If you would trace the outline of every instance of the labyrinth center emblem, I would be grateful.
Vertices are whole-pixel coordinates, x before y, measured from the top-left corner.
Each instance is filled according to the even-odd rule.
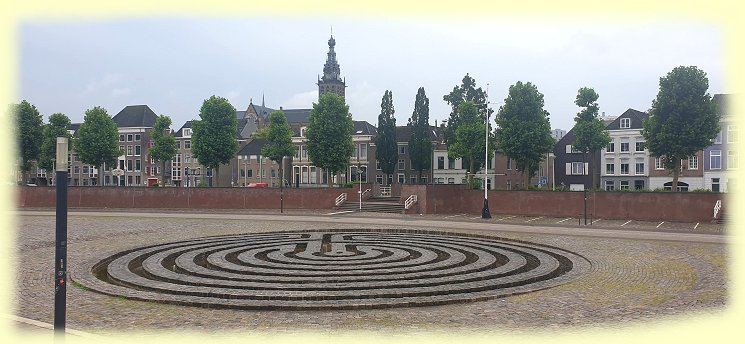
[[[586,259],[574,253],[555,247],[497,237],[415,230],[397,230],[358,229],[259,233],[201,238],[139,248],[97,260],[71,277],[87,287],[102,293],[136,299],[204,307],[250,309],[346,309],[434,305],[485,300],[550,288],[566,282],[589,270],[590,264]]]

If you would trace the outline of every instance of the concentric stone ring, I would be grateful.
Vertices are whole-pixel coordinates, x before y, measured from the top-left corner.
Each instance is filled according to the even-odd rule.
[[[94,264],[71,276],[75,281],[98,292],[135,299],[216,308],[261,309],[343,309],[433,305],[484,300],[529,292],[552,287],[568,281],[589,270],[591,264],[579,255],[556,247],[489,236],[413,230],[356,229],[279,232],[207,237],[139,248],[96,260]]]

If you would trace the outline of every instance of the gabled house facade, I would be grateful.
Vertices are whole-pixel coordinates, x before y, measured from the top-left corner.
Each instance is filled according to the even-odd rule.
[[[601,182],[600,187],[608,191],[630,189],[645,189],[650,188],[649,179],[650,168],[649,164],[650,158],[649,152],[645,147],[645,140],[642,135],[643,121],[649,118],[649,114],[632,109],[628,109],[614,120],[606,128],[611,136],[611,142],[601,152],[600,162]]]
[[[738,128],[733,119],[733,114],[729,105],[729,94],[715,94],[713,97],[717,111],[720,116],[720,131],[716,138],[712,141],[712,145],[706,148],[703,152],[703,158],[700,163],[703,165],[703,188],[718,192],[727,192],[734,173],[739,167],[739,158],[734,146],[739,141]]]

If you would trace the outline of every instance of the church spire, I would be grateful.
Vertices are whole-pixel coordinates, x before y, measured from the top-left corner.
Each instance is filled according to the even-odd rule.
[[[334,93],[344,97],[345,93],[345,81],[340,76],[340,67],[336,57],[336,53],[334,49],[336,44],[333,33],[328,41],[329,49],[327,55],[327,59],[324,65],[323,72],[323,76],[319,79],[317,84],[319,87],[319,97],[324,93]]]

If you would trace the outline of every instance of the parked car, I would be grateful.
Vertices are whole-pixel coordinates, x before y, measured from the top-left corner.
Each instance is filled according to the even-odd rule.
[[[247,187],[252,188],[264,188],[268,187],[268,184],[266,183],[249,183],[247,186]]]

